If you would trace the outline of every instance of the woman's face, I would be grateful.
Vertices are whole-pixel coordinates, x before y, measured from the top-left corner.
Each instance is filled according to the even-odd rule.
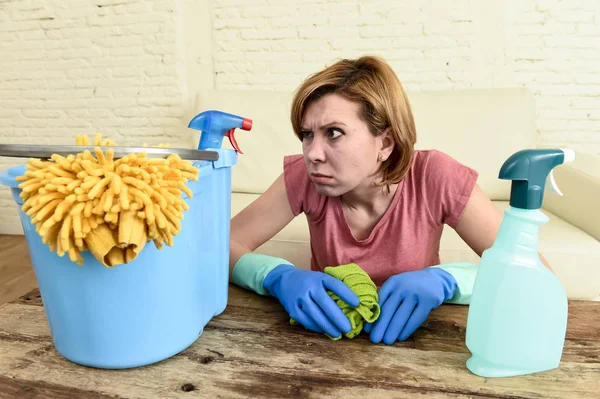
[[[379,156],[383,154],[386,158],[389,154],[382,146],[382,141],[386,135],[375,137],[369,130],[367,123],[360,118],[361,107],[359,103],[353,102],[337,94],[329,94],[309,104],[306,109],[301,127],[304,159],[311,179],[321,195],[339,196],[356,189],[371,186],[374,180],[374,176],[380,164]]]

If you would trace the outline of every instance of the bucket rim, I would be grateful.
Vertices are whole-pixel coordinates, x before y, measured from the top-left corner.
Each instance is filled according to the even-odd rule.
[[[237,162],[237,151],[230,149],[215,149],[211,150],[219,153],[219,159],[216,161],[199,160],[193,161],[193,165],[202,170],[204,165],[212,164],[213,169],[225,168],[234,166]],[[26,164],[22,164],[0,170],[0,184],[15,189],[19,189],[20,182],[16,180],[18,176],[23,176],[27,170]]]
[[[20,183],[16,180],[18,176],[23,176],[27,170],[25,164],[19,165],[6,169],[0,171],[0,184],[13,188],[18,189]]]

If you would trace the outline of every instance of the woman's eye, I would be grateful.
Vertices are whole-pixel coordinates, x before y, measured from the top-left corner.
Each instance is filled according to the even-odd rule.
[[[312,132],[310,131],[302,131],[301,134],[302,139],[308,138],[312,137]]]
[[[337,128],[331,128],[329,131],[329,133],[332,139],[335,139],[339,137],[345,133],[341,130]]]

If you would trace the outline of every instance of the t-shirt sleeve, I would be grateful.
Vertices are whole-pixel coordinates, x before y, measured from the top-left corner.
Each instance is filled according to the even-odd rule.
[[[430,150],[425,165],[423,176],[423,194],[431,215],[435,222],[441,224],[446,224],[453,228],[457,226],[464,212],[465,207],[470,197],[478,177],[478,172],[471,168],[459,162],[450,156],[440,151]]]
[[[308,174],[304,160],[303,155],[292,155],[284,157],[284,179],[289,203],[295,216],[304,213],[309,217],[318,217],[322,211],[324,206],[325,196],[318,193]]]

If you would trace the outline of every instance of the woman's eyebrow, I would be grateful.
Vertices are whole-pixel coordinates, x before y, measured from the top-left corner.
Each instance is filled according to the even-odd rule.
[[[327,123],[319,127],[318,129],[324,129],[335,125],[342,126],[347,126],[346,124],[340,121],[335,120]],[[302,127],[301,128],[302,131],[307,131],[311,130],[310,128]]]

